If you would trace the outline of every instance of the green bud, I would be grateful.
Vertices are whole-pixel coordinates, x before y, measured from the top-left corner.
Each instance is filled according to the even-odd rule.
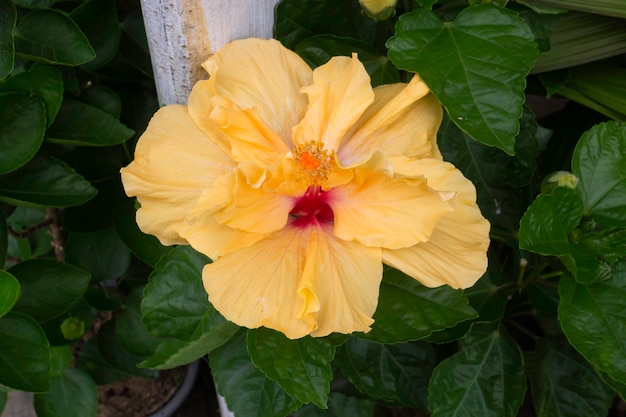
[[[73,340],[77,339],[83,335],[85,331],[85,323],[78,318],[74,317],[67,317],[62,323],[60,327],[62,333],[64,337],[68,340]]]
[[[545,177],[541,184],[541,194],[548,194],[552,192],[556,187],[567,187],[573,189],[577,187],[579,179],[574,175],[567,171],[557,171]]]

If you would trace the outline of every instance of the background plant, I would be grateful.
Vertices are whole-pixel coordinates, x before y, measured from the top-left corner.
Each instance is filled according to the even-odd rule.
[[[334,56],[358,53],[376,85],[407,80],[418,71],[447,112],[438,137],[442,154],[476,184],[479,207],[492,224],[489,270],[474,287],[463,291],[446,288],[427,289],[394,269],[385,269],[375,323],[371,333],[291,340],[269,329],[246,330],[229,323],[207,302],[199,272],[208,259],[187,247],[165,248],[135,228],[133,202],[124,198],[117,171],[130,160],[134,142],[157,107],[146,45],[136,4],[96,0],[79,3],[0,0],[0,175],[0,261],[6,266],[0,273],[0,383],[11,388],[37,392],[38,412],[61,391],[93,403],[91,379],[100,382],[89,365],[107,363],[117,372],[146,374],[187,363],[207,355],[218,389],[237,416],[346,416],[423,415],[514,416],[522,412],[539,416],[605,416],[626,394],[626,137],[625,8],[622,1],[531,0],[519,1],[399,1],[394,14],[377,21],[362,13],[357,0],[281,0],[276,8],[275,37],[315,68]],[[73,368],[68,365],[68,335],[81,334],[97,311],[108,311],[116,319],[101,328],[93,342],[83,345]]]

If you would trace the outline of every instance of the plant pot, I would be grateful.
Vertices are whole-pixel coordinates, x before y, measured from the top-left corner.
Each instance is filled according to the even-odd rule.
[[[174,414],[186,399],[193,387],[197,377],[199,366],[199,361],[196,361],[188,365],[187,373],[181,385],[169,401],[159,410],[149,415],[148,417],[169,417],[174,415]]]

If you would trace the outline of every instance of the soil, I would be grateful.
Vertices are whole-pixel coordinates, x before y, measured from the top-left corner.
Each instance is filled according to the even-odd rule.
[[[158,410],[170,400],[182,382],[187,371],[186,366],[165,371],[161,371],[156,379],[145,378],[133,376],[112,384],[98,386],[98,404],[97,417],[146,417]]]

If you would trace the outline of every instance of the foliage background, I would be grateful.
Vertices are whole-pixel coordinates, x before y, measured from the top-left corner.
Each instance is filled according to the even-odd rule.
[[[442,154],[476,184],[479,207],[492,224],[489,270],[473,288],[458,292],[446,287],[428,289],[391,268],[385,270],[374,328],[371,333],[292,341],[269,329],[246,330],[229,323],[206,301],[199,270],[210,260],[186,247],[167,248],[139,231],[134,221],[134,202],[124,196],[118,170],[131,160],[134,144],[158,106],[140,10],[136,1],[0,0],[0,266],[0,385],[0,411],[8,388],[34,392],[38,416],[94,415],[97,399],[94,386],[133,374],[152,377],[157,370],[179,366],[207,355],[218,389],[237,416],[392,416],[397,415],[470,416],[603,416],[614,413],[626,393],[626,95],[624,7],[623,1],[529,0],[515,2],[434,0],[401,1],[378,20],[364,13],[356,0],[281,0],[276,8],[275,36],[316,68],[334,55],[358,53],[376,85],[407,80],[418,71],[447,111],[438,138]]]

